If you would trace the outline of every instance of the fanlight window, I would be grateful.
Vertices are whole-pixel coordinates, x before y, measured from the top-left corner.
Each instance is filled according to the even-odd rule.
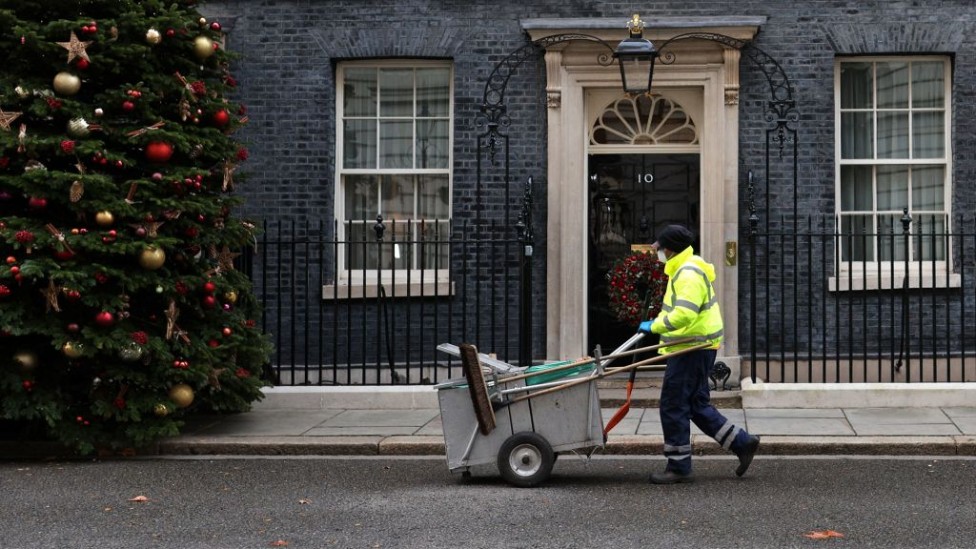
[[[651,145],[698,144],[699,140],[697,129],[690,117],[681,106],[662,96],[652,94],[635,97],[625,97],[614,102],[604,111],[591,129],[590,143],[594,145]]]

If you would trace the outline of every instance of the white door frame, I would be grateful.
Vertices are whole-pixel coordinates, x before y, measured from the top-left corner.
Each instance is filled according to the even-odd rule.
[[[547,172],[548,176],[547,271],[547,359],[565,359],[588,355],[591,350],[586,349],[587,289],[587,148],[590,121],[586,113],[603,107],[586,105],[587,91],[620,88],[620,77],[617,65],[601,66],[596,59],[606,50],[596,42],[579,41],[558,44],[545,53],[547,82],[548,134]],[[676,42],[669,48],[675,55],[676,62],[667,66],[659,62],[655,70],[653,89],[665,94],[668,88],[701,90],[701,120],[695,120],[700,136],[702,206],[701,255],[716,265],[717,277],[716,286],[725,322],[725,341],[718,355],[733,371],[733,379],[739,379],[738,306],[738,265],[726,260],[727,246],[738,245],[738,70],[739,52],[712,42],[688,40]],[[594,35],[614,44],[627,35],[624,31],[588,28],[571,28],[522,22],[533,40],[556,34],[578,32]],[[736,38],[750,40],[758,29],[758,25],[737,27]],[[672,36],[689,30],[682,27],[669,31]],[[668,39],[666,34],[653,39]],[[710,32],[729,31],[724,28]]]

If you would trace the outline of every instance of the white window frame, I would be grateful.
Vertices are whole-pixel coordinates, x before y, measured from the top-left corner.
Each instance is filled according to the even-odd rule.
[[[337,223],[337,239],[341,242],[346,239],[345,189],[342,183],[344,175],[401,175],[446,174],[448,179],[448,228],[451,224],[453,208],[454,144],[455,114],[454,81],[454,67],[452,62],[440,60],[403,59],[345,61],[337,64],[336,75],[334,204]],[[449,70],[448,153],[447,168],[425,169],[345,169],[344,164],[344,143],[343,139],[344,113],[344,91],[345,71],[351,68],[444,68]],[[395,272],[391,269],[382,269],[382,280],[377,279],[377,269],[348,269],[345,246],[339,246],[337,260],[338,270],[335,284],[323,286],[322,298],[326,300],[378,297],[381,286],[388,297],[450,295],[453,291],[449,275],[449,264],[437,269],[397,268]],[[391,230],[391,221],[385,220],[387,231]],[[416,112],[412,119],[416,121]]]
[[[846,166],[922,165],[939,166],[944,167],[943,202],[946,233],[951,234],[952,158],[952,62],[946,55],[905,55],[899,56],[861,56],[836,58],[834,68],[835,176],[835,223],[840,234],[842,226],[841,167]],[[943,158],[907,159],[878,159],[877,112],[886,110],[878,108],[876,77],[872,77],[872,91],[875,95],[871,109],[874,128],[873,159],[844,159],[842,152],[842,112],[850,112],[849,108],[841,110],[841,64],[856,62],[875,63],[876,62],[942,62],[944,69],[944,91],[945,103],[943,117],[944,137]],[[899,289],[906,285],[910,288],[960,287],[961,275],[951,273],[952,243],[949,239],[945,260],[911,260],[906,273],[906,260],[887,261],[843,260],[841,251],[837,249],[834,257],[825,259],[836,263],[833,277],[829,280],[830,291],[849,291]],[[902,212],[878,211],[876,205],[871,214],[877,228],[876,220],[878,215],[902,215]],[[913,116],[909,116],[908,136],[912,135]],[[930,212],[918,212],[918,215],[940,215]],[[878,185],[875,176],[871,185]],[[875,259],[879,251],[875,249]],[[914,110],[909,102],[909,109]]]

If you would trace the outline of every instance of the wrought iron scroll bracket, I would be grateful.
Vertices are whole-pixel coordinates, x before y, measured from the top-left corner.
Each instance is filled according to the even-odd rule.
[[[796,125],[800,117],[796,109],[793,86],[780,63],[750,42],[724,35],[713,33],[694,32],[677,35],[665,41],[658,46],[660,63],[667,65],[673,64],[676,59],[675,54],[667,49],[676,42],[694,39],[716,42],[726,47],[738,50],[740,54],[761,70],[769,85],[771,98],[768,102],[765,117],[769,130],[772,135],[771,140],[778,145],[781,156],[787,145],[796,145]]]
[[[495,66],[487,80],[479,113],[476,118],[476,126],[483,130],[482,136],[485,140],[488,157],[492,164],[496,164],[496,157],[502,130],[511,124],[505,103],[505,94],[509,80],[519,67],[527,60],[536,56],[550,47],[558,44],[577,41],[595,42],[608,51],[598,55],[597,61],[600,65],[607,66],[613,64],[614,47],[596,36],[577,33],[568,33],[549,36],[536,40],[512,52]]]

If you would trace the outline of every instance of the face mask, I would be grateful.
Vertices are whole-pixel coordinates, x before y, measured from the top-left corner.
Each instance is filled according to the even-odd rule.
[[[668,259],[664,251],[659,249],[657,253],[658,258],[661,263],[665,263],[669,260]]]

